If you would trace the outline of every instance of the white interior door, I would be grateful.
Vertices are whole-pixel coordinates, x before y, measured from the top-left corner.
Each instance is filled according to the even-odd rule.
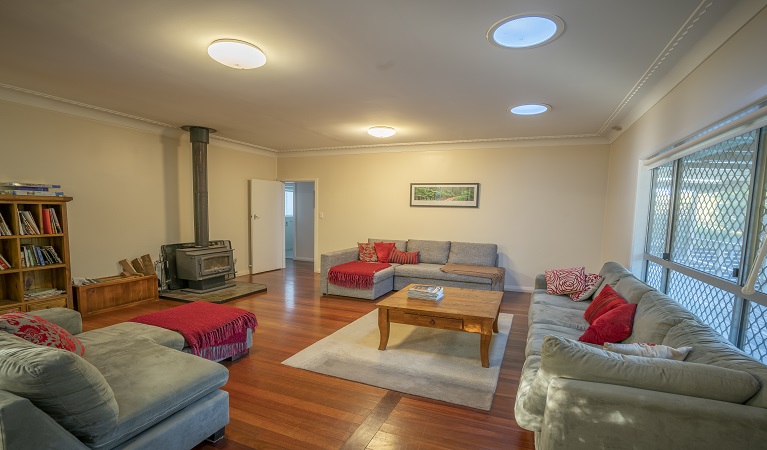
[[[250,183],[250,235],[251,239],[250,260],[250,273],[252,274],[285,268],[285,228],[284,223],[285,213],[284,186],[283,182],[252,179]]]

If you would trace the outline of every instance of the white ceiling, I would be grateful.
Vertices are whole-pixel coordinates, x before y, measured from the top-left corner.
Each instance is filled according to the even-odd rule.
[[[219,137],[278,152],[318,149],[345,150],[383,145],[510,141],[547,138],[586,138],[610,141],[633,121],[707,56],[699,50],[705,45],[712,51],[749,17],[732,19],[744,4],[764,3],[746,0],[621,0],[228,0],[224,1],[158,0],[106,1],[84,0],[3,0],[0,5],[0,85],[10,90],[27,91],[176,127],[188,124],[215,128]],[[567,26],[563,35],[548,45],[526,50],[501,49],[486,40],[487,29],[502,18],[523,13],[546,13],[560,16]],[[223,37],[251,41],[268,55],[267,65],[255,70],[234,70],[209,59],[206,45]],[[510,106],[530,102],[550,104],[553,110],[541,116],[518,117],[507,113]],[[398,128],[398,134],[384,141],[367,135],[364,130],[376,124]]]

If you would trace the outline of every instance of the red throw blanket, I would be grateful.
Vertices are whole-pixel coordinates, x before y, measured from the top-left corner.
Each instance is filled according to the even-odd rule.
[[[374,274],[379,271],[387,268],[392,265],[388,263],[365,262],[361,261],[354,261],[335,266],[330,269],[328,273],[328,282],[342,287],[362,289],[370,289],[373,285]]]
[[[193,354],[217,361],[247,351],[247,329],[255,330],[257,323],[256,315],[243,309],[199,301],[176,307],[135,317],[131,321],[159,327],[179,332],[183,336],[190,347]]]

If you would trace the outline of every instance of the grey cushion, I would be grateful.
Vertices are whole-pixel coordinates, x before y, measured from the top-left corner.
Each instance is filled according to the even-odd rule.
[[[447,262],[453,264],[477,265],[482,266],[496,266],[497,260],[497,244],[492,244],[457,242],[451,242],[449,254]]]
[[[525,398],[529,395],[533,382],[541,364],[541,360],[540,356],[530,356],[525,361],[522,369],[515,401],[514,418],[519,426],[530,431],[540,431],[542,417],[528,413],[524,406]]]
[[[531,297],[531,306],[535,304],[549,305],[571,309],[580,311],[582,315],[591,303],[590,301],[584,301],[576,302],[564,295],[560,295],[546,294],[544,290],[536,290]]]
[[[389,243],[391,242],[395,243],[395,247],[399,250],[402,251],[406,251],[407,245],[407,241],[405,240],[401,240],[381,239],[369,238],[368,241],[370,243],[382,242]]]
[[[75,436],[84,441],[106,433],[115,428],[118,421],[118,403],[108,382],[98,369],[76,354],[68,351],[34,344],[4,332],[0,332],[0,388],[29,400]]]
[[[618,281],[614,287],[615,291],[628,302],[637,304],[646,293],[655,289],[642,282],[633,276],[627,276],[618,280]]]
[[[626,277],[633,276],[631,272],[619,264],[614,262],[606,262],[603,266],[599,273],[603,278],[600,285],[591,297],[595,299],[605,286],[609,285],[614,288],[621,279]]]
[[[443,266],[439,264],[420,263],[418,264],[407,264],[397,265],[394,269],[396,277],[404,277],[420,279],[440,280],[462,282],[467,282],[490,285],[492,280],[488,278],[477,277],[459,274],[447,273],[440,270]]]
[[[674,347],[691,346],[692,350],[685,359],[686,362],[693,362],[746,371],[756,378],[763,387],[745,404],[762,408],[767,408],[767,382],[767,366],[745,354],[731,344],[723,337],[708,327],[692,320],[685,320],[670,329],[662,343]]]
[[[552,324],[575,329],[583,332],[588,328],[589,324],[583,317],[583,311],[581,310],[537,303],[530,306],[528,313],[528,322],[529,326],[535,324]]]
[[[544,339],[541,355],[541,368],[537,373],[529,393],[524,402],[525,409],[532,414],[543,415],[549,383],[554,378],[564,378],[605,383],[734,403],[743,403],[753,396],[760,388],[759,382],[747,372],[708,365],[654,358],[648,358],[623,355],[598,349],[566,338],[552,336],[548,336]]]
[[[450,248],[450,241],[418,240],[410,239],[407,243],[407,251],[411,252],[416,251],[420,252],[419,257],[419,262],[435,264],[446,264],[448,259]]]
[[[683,320],[696,320],[695,316],[672,299],[659,291],[652,290],[644,295],[638,304],[633,326],[632,334],[623,343],[644,343],[661,344],[666,335],[671,328]]]
[[[185,341],[183,337],[180,333],[155,326],[132,322],[121,323],[85,332],[78,335],[78,339],[82,342],[86,349],[94,348],[102,343],[113,340],[125,340],[134,338],[139,336],[148,338],[160,345],[177,350],[182,350],[185,345]]]
[[[549,335],[561,336],[577,340],[583,333],[583,331],[578,329],[559,325],[540,323],[535,323],[529,327],[525,353],[525,357],[528,357],[532,355],[540,355],[544,338]]]

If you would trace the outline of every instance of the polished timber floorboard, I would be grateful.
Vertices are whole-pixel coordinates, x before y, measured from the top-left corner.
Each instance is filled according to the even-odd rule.
[[[238,277],[237,281],[249,281],[266,284],[269,291],[226,303],[255,313],[259,323],[249,355],[235,362],[223,362],[230,372],[230,378],[224,389],[230,393],[230,423],[226,428],[225,438],[216,444],[202,443],[195,449],[445,449],[533,449],[533,434],[516,426],[514,419],[513,406],[523,360],[530,294],[504,292],[501,312],[515,314],[492,407],[488,412],[400,393],[285,366],[280,362],[376,308],[374,302],[337,297],[321,297],[319,275],[313,272],[313,263],[287,260],[287,269]],[[169,300],[161,300],[155,303],[143,304],[84,318],[84,328],[88,330],[122,322],[138,315],[183,304]]]

